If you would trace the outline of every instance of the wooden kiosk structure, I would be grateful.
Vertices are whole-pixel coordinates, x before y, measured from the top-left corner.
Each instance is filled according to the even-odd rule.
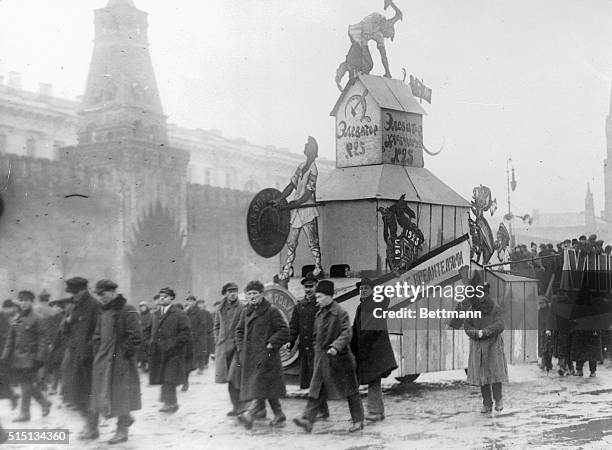
[[[423,109],[407,84],[399,80],[370,75],[359,75],[344,88],[331,113],[335,120],[336,152],[336,170],[318,180],[316,197],[319,214],[319,233],[323,265],[328,276],[332,267],[347,267],[350,278],[340,277],[333,278],[343,306],[352,316],[359,301],[355,283],[362,276],[377,279],[386,278],[385,284],[393,284],[397,279],[390,274],[394,268],[439,251],[463,238],[467,242],[470,203],[423,166]],[[414,379],[420,373],[466,368],[469,349],[468,339],[463,330],[449,328],[445,320],[441,319],[389,320],[389,331],[399,367],[394,376],[406,380]],[[511,305],[510,320],[515,319],[514,310],[537,318],[534,284],[492,273],[493,295],[502,294],[504,306]],[[286,298],[293,298],[294,304],[303,294],[300,284],[302,267],[312,264],[310,252],[302,234],[294,265],[295,277],[290,281],[288,292],[276,285],[268,286],[269,298],[283,309],[289,319],[292,307]],[[511,363],[530,361],[537,355],[533,341],[523,332],[512,332],[506,344]],[[385,213],[397,203],[400,198],[412,212],[395,229],[386,221]],[[409,308],[455,309],[455,299],[427,297],[410,304]],[[458,267],[446,273],[445,285],[463,284]],[[295,348],[293,353],[282,355],[288,369],[296,362]],[[469,265],[469,245],[463,265]],[[401,299],[392,299],[392,305],[400,306]]]

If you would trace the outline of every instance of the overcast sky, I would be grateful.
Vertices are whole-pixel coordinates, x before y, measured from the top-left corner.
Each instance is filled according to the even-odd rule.
[[[603,161],[606,151],[604,123],[610,107],[610,77],[612,73],[612,0],[435,0],[421,1],[395,0],[405,16],[396,26],[395,42],[386,43],[392,75],[401,79],[401,67],[420,77],[433,89],[433,105],[425,104],[424,140],[431,150],[445,143],[441,156],[425,158],[425,166],[469,200],[472,187],[480,183],[491,186],[503,213],[506,209],[505,169],[507,156],[512,154],[519,187],[513,195],[513,211],[523,214],[537,208],[544,212],[583,211],[586,182],[590,181],[595,194],[596,211],[603,209]],[[224,135],[301,151],[306,135],[318,137],[321,156],[335,159],[334,122],[328,115],[339,94],[333,80],[336,69],[349,47],[347,27],[372,12],[383,12],[383,0],[174,0],[135,0],[136,6],[149,13],[151,52],[164,107],[170,121],[186,127],[223,130]],[[56,93],[72,98],[82,95],[93,45],[93,9],[106,6],[107,0],[0,0],[0,75],[12,70],[23,72],[24,87],[37,90],[38,82],[52,82]],[[371,47],[376,65],[372,74],[382,74],[379,53]]]

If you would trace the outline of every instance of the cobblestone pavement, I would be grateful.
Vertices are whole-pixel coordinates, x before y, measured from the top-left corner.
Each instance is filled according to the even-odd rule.
[[[299,416],[305,404],[305,392],[290,385],[288,398],[281,401],[289,421],[285,428],[271,429],[266,421],[258,421],[251,431],[247,431],[233,418],[225,417],[230,405],[225,385],[214,384],[214,367],[201,375],[193,375],[190,391],[179,393],[180,410],[174,415],[164,415],[158,412],[159,386],[148,386],[146,376],[142,376],[143,409],[134,413],[137,422],[131,428],[129,442],[115,448],[136,449],[193,448],[208,449],[343,449],[482,448],[612,448],[612,366],[601,367],[596,378],[559,377],[542,373],[535,365],[510,366],[510,383],[504,386],[504,412],[483,417],[479,412],[481,404],[479,388],[466,385],[464,371],[456,371],[422,375],[416,383],[402,386],[387,379],[385,390],[386,419],[382,422],[366,426],[363,431],[352,434],[346,433],[349,417],[346,402],[336,401],[330,403],[331,419],[316,423],[312,434],[307,434],[290,422],[293,417]],[[32,403],[32,420],[27,428],[68,428],[72,434],[69,448],[80,449],[109,448],[105,441],[113,435],[115,419],[102,421],[100,440],[93,442],[76,441],[76,435],[83,425],[77,413],[60,405],[58,397],[52,397],[54,404],[50,416],[42,419],[39,405]],[[5,400],[0,406],[0,417],[6,429],[12,426],[11,419],[16,415]],[[61,445],[36,445],[37,450],[67,448]],[[24,450],[25,445],[4,445],[8,449]]]

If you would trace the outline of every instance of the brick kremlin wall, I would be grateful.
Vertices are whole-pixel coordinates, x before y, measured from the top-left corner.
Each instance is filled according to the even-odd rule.
[[[273,276],[279,269],[279,257],[266,259],[259,256],[251,249],[246,232],[246,215],[253,193],[204,185],[190,184],[188,188],[188,239],[192,262],[192,281],[194,294],[206,299],[208,305],[221,297],[220,292],[222,285],[229,281],[237,282],[241,290],[249,280],[258,279],[265,283],[271,281]]]
[[[17,290],[28,289],[38,292],[45,287],[54,297],[63,296],[63,280],[76,275],[83,276],[94,282],[102,277],[120,280],[126,275],[118,273],[124,253],[128,246],[121,238],[122,234],[119,174],[110,170],[86,168],[68,163],[13,155],[0,155],[0,194],[3,198],[5,209],[0,219],[0,297],[13,299]],[[220,286],[231,279],[242,286],[251,279],[259,278],[265,282],[270,281],[279,264],[278,258],[264,259],[255,254],[249,245],[246,233],[246,212],[253,193],[202,185],[188,184],[187,190],[188,231],[187,244],[192,269],[190,286],[177,287],[178,292],[191,292],[206,299],[209,305],[219,298]],[[130,299],[130,293],[124,291],[129,300],[135,303],[144,299]]]
[[[109,173],[74,167],[45,159],[0,154],[0,193],[3,197],[5,209],[0,221],[0,295],[6,298],[15,298],[15,291],[27,289],[37,292],[45,288],[51,292],[54,298],[63,294],[63,279],[77,275],[93,279],[117,277],[112,264],[118,256],[117,194],[113,190],[113,176]]]

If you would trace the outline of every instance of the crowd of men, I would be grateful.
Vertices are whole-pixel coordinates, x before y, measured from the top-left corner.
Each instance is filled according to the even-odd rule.
[[[550,280],[550,274],[561,270],[563,262],[562,257],[565,249],[572,249],[581,251],[591,254],[612,254],[612,245],[604,245],[604,241],[598,238],[595,233],[588,236],[582,234],[579,238],[567,239],[555,245],[551,243],[539,243],[531,242],[529,247],[525,244],[518,244],[513,249],[498,252],[498,259],[505,264],[495,268],[499,270],[541,280],[540,287],[542,293],[546,290],[546,282]],[[555,280],[557,286],[561,280],[559,275]]]
[[[540,360],[540,368],[548,373],[553,369],[553,358],[558,358],[558,375],[584,377],[583,367],[587,361],[589,365],[589,377],[596,377],[597,365],[603,361],[605,354],[612,350],[612,336],[609,325],[603,320],[607,315],[610,295],[585,285],[567,289],[561,286],[564,250],[571,249],[589,255],[612,254],[612,246],[604,244],[595,234],[566,240],[556,245],[531,242],[529,250],[525,244],[517,245],[509,257],[510,264],[501,267],[506,271],[539,280],[538,315],[538,353]]]
[[[47,292],[40,293],[37,303],[31,291],[19,291],[16,302],[5,300],[0,320],[0,398],[8,399],[14,409],[21,406],[15,422],[30,421],[30,403],[32,396],[40,405],[43,416],[49,415],[52,404],[47,397],[60,393],[65,404],[80,413],[86,425],[77,438],[91,440],[99,438],[98,417],[117,418],[116,432],[108,444],[127,442],[129,427],[135,422],[131,412],[141,408],[140,376],[147,372],[150,385],[160,385],[161,412],[170,414],[178,411],[177,388],[189,389],[189,373],[196,369],[201,372],[207,368],[210,355],[215,354],[215,382],[227,383],[232,407],[228,413],[250,430],[256,420],[267,418],[266,401],[274,414],[268,425],[274,427],[286,425],[280,399],[286,394],[280,351],[298,346],[300,353],[300,387],[310,391],[302,416],[294,419],[295,424],[310,432],[315,421],[329,417],[328,399],[347,398],[352,423],[348,431],[362,430],[366,420],[373,422],[384,420],[381,380],[397,368],[384,320],[375,319],[370,310],[374,307],[372,281],[364,278],[358,285],[362,302],[351,325],[347,311],[333,300],[334,284],[328,280],[319,280],[310,272],[302,281],[305,297],[296,305],[290,321],[264,297],[262,282],[252,280],[244,289],[246,304],[238,299],[238,287],[234,282],[225,284],[213,318],[202,301],[190,296],[181,304],[171,288],[162,288],[151,306],[144,301],[135,308],[119,293],[117,283],[105,279],[97,282],[91,295],[86,278],[75,277],[66,281],[67,298],[50,301]],[[359,393],[359,385],[368,385],[366,416]],[[7,438],[0,426],[0,438]],[[20,386],[20,396],[13,388]]]
[[[176,386],[182,385],[184,391],[189,388],[189,372],[197,369],[200,373],[207,368],[212,348],[212,315],[206,309],[204,301],[189,296],[184,304],[174,303],[175,293],[166,287],[156,296],[152,308],[146,302],[140,304],[138,310],[119,293],[117,284],[110,280],[99,280],[93,289],[97,299],[89,292],[87,279],[75,277],[66,281],[66,292],[71,296],[51,301],[46,290],[39,294],[37,303],[33,292],[25,290],[18,293],[16,303],[9,299],[3,302],[0,317],[0,397],[10,400],[13,409],[21,408],[14,422],[30,422],[30,405],[32,397],[40,404],[43,418],[50,413],[52,403],[47,398],[60,392],[64,404],[80,413],[86,424],[78,438],[96,440],[99,436],[98,424],[100,413],[106,418],[117,417],[117,427],[114,435],[107,443],[113,444],[128,441],[128,428],[135,422],[130,412],[141,408],[140,377],[138,367],[149,374],[149,383],[162,385],[163,412],[177,411]],[[8,438],[0,425],[0,443]],[[20,386],[20,395],[13,390],[15,384]]]
[[[302,281],[304,296],[295,307],[288,323],[281,312],[265,298],[263,283],[254,280],[245,287],[246,306],[238,300],[238,286],[231,282],[222,287],[223,299],[216,313],[214,327],[216,346],[216,383],[227,383],[232,408],[227,415],[234,416],[248,429],[252,428],[255,420],[267,418],[266,401],[270,406],[274,417],[268,422],[271,427],[284,426],[287,420],[280,401],[286,392],[280,353],[282,346],[288,350],[297,345],[300,353],[300,388],[309,390],[309,398],[301,416],[294,418],[294,423],[308,432],[312,431],[315,421],[329,417],[328,399],[347,399],[351,422],[348,432],[362,430],[366,421],[374,422],[384,420],[384,405],[382,399],[381,378],[387,377],[397,366],[390,343],[385,321],[374,318],[370,310],[374,307],[372,281],[364,277],[358,285],[361,301],[352,325],[346,311],[333,300],[334,284],[328,280],[319,280],[310,272]],[[366,416],[359,392],[359,385],[368,385],[367,412]]]

